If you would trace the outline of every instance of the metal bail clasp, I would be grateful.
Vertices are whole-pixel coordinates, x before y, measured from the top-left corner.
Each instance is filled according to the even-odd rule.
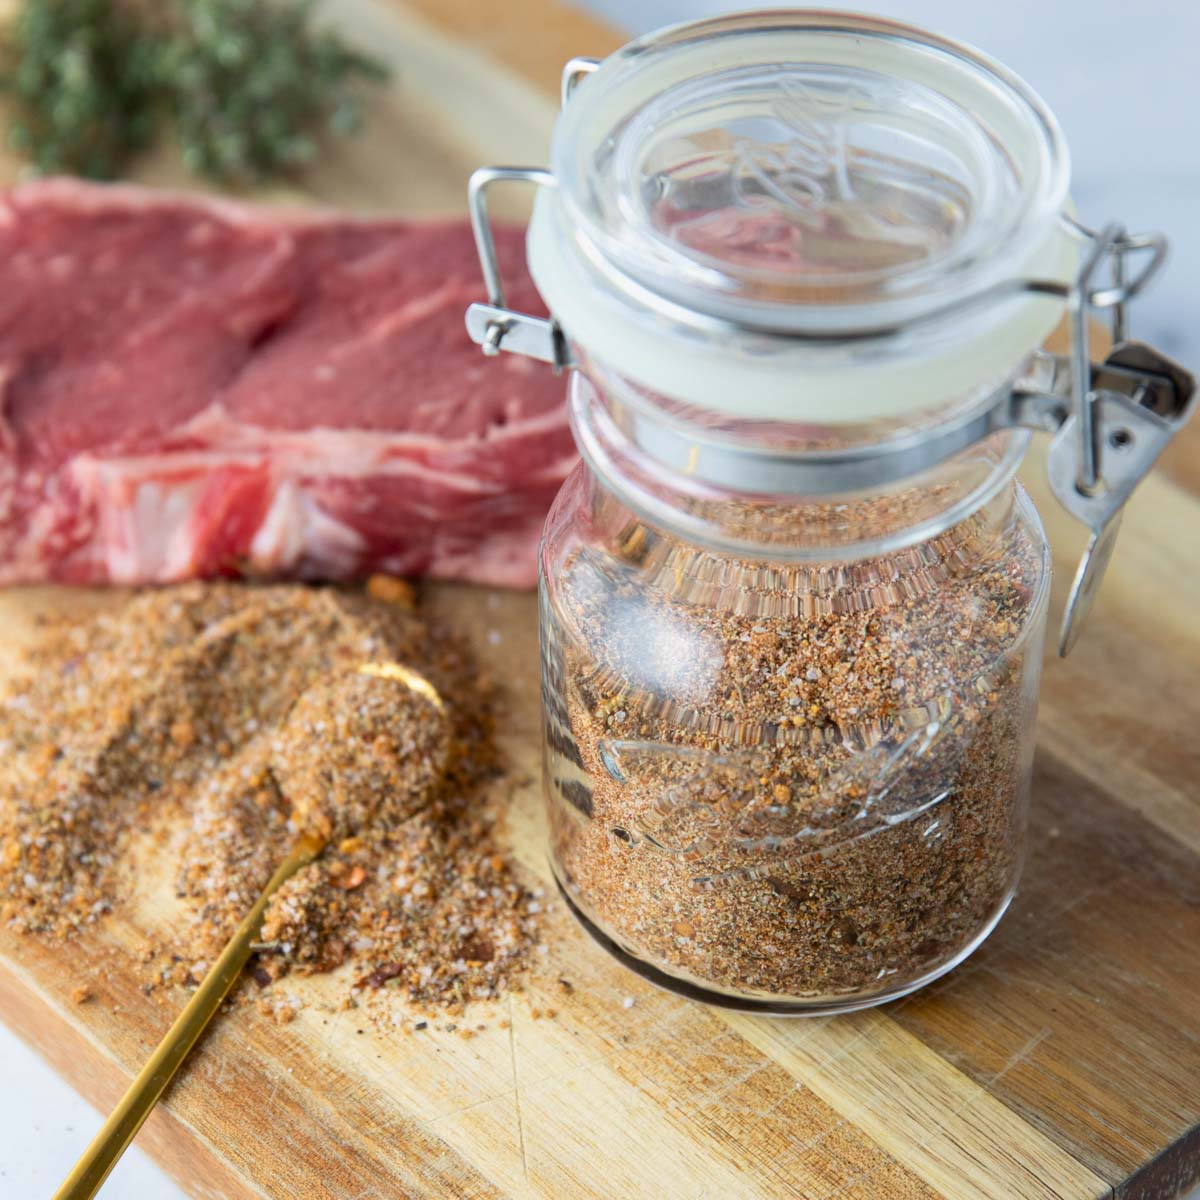
[[[478,344],[486,355],[494,356],[502,350],[518,353],[552,364],[557,372],[571,365],[570,353],[560,328],[554,320],[512,310],[506,306],[504,293],[487,206],[487,189],[497,182],[522,182],[547,187],[557,186],[553,174],[544,168],[522,167],[484,167],[475,171],[470,178],[468,196],[470,216],[478,253],[488,293],[489,304],[471,304],[467,311],[466,325],[469,336]]]
[[[573,364],[569,348],[555,320],[514,311],[506,307],[487,207],[487,190],[497,182],[520,182],[546,187],[556,186],[556,181],[549,169],[529,167],[484,167],[473,172],[469,183],[468,198],[471,221],[489,298],[488,305],[474,304],[469,307],[466,320],[468,333],[486,355],[495,356],[502,350],[521,354],[553,364],[556,374]],[[601,65],[601,60],[588,57],[576,57],[568,61],[562,72],[561,101],[565,107],[579,83]]]
[[[1072,344],[1069,365],[1071,412],[1054,437],[1047,456],[1047,472],[1051,487],[1062,506],[1091,529],[1091,536],[1076,573],[1060,630],[1059,654],[1064,657],[1075,644],[1113,551],[1125,503],[1189,415],[1194,403],[1195,380],[1189,372],[1146,344],[1126,339],[1126,303],[1139,292],[1166,256],[1166,240],[1160,235],[1129,236],[1116,224],[1096,235],[1079,227],[1094,242],[1067,297]],[[1088,315],[1091,309],[1110,309],[1114,348],[1102,364],[1090,361]],[[1152,257],[1135,279],[1125,280],[1126,254],[1148,250]],[[1111,269],[1111,285],[1097,289],[1092,284],[1106,261]]]

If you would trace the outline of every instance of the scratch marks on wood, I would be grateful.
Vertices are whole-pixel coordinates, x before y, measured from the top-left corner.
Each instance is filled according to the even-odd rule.
[[[1052,1035],[1052,1030],[1043,1027],[1039,1032],[1025,1042],[1009,1059],[1001,1069],[988,1080],[987,1087],[991,1087],[1032,1055],[1039,1045]]]
[[[529,1173],[521,1105],[519,1079],[513,1013],[512,995],[508,999],[508,1027],[515,1110],[520,1152],[524,1177],[528,1179]]]

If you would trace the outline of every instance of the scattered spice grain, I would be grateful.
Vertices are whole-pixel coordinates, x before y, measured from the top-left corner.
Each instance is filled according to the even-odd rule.
[[[609,546],[574,548],[552,581],[543,621],[543,661],[547,719],[547,793],[553,855],[560,884],[580,913],[639,960],[707,991],[808,1001],[882,992],[918,979],[966,950],[999,917],[1016,881],[1028,764],[1024,758],[1038,645],[1026,638],[1042,595],[1042,552],[1001,496],[996,506],[927,542],[877,558],[828,566],[760,562],[699,549],[636,523]],[[890,509],[878,519],[888,528],[897,519]]]
[[[402,578],[378,574],[369,577],[366,586],[367,595],[371,598],[382,602],[399,605],[405,609],[412,610],[416,608],[416,592],[411,583]]]
[[[453,1012],[468,1001],[494,997],[519,980],[536,941],[537,896],[522,884],[497,839],[499,805],[489,785],[500,767],[491,736],[493,688],[479,673],[460,638],[421,619],[400,587],[383,588],[387,599],[332,588],[196,583],[141,593],[110,611],[48,622],[29,658],[29,672],[0,704],[0,918],[17,930],[62,942],[132,895],[135,850],[158,837],[179,862],[177,889],[189,912],[153,973],[153,984],[198,982],[289,847],[298,829],[289,792],[325,795],[318,814],[335,838],[324,855],[281,888],[268,910],[251,976],[261,990],[289,972],[310,973],[355,963],[349,1006],[364,989]],[[373,731],[372,773],[409,754],[431,755],[430,729],[399,718],[386,690],[365,686],[353,713],[322,707],[320,682],[365,663],[406,663],[426,677],[445,701],[448,727],[445,768],[393,796],[340,796],[293,742],[327,743],[332,765],[344,755],[347,720]],[[261,992],[260,1009],[285,1021],[299,1001]]]

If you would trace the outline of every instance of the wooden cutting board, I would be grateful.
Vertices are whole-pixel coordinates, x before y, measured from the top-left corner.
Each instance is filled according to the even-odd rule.
[[[249,1007],[227,1016],[206,1040],[139,1139],[195,1197],[490,1198],[717,1200],[752,1197],[860,1200],[1171,1197],[1200,1176],[1200,431],[1192,431],[1131,505],[1115,561],[1085,637],[1069,661],[1048,661],[1042,703],[1030,860],[1018,899],[996,933],[968,963],[928,990],[884,1009],[835,1019],[783,1021],[724,1014],[655,991],[614,964],[552,906],[546,983],[480,1016],[490,1027],[468,1042],[433,1028],[418,1036],[383,1035],[338,1006],[346,983],[333,977],[291,983],[307,1005],[292,1025],[278,1027]],[[560,63],[572,54],[605,54],[620,41],[613,32],[550,0],[414,0],[345,0],[336,17],[398,71],[366,135],[322,164],[304,187],[317,200],[357,208],[416,212],[461,211],[467,172],[479,162],[544,162]],[[0,931],[0,1014],[99,1107],[109,1106],[170,1022],[172,1009],[143,995],[133,962],[148,934],[172,922],[170,866],[150,862],[130,906],[64,951]],[[479,651],[508,683],[510,704],[503,736],[515,765],[509,835],[527,872],[549,886],[538,797],[535,614],[532,596],[432,588],[429,602],[479,634]],[[102,594],[35,589],[0,594],[0,672],[7,671],[37,612],[105,603]],[[1025,470],[1057,551],[1056,620],[1083,536],[1046,492],[1036,455]],[[139,179],[182,183],[166,155],[142,165]],[[69,997],[90,982],[97,999],[78,1006]]]

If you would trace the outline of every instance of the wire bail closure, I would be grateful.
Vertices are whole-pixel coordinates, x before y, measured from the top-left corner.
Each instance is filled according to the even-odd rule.
[[[1047,455],[1047,477],[1059,503],[1092,531],[1075,575],[1060,632],[1058,651],[1064,657],[1076,643],[1112,554],[1125,504],[1195,407],[1195,380],[1192,374],[1151,346],[1128,338],[1127,304],[1140,293],[1165,260],[1168,244],[1162,234],[1128,235],[1119,224],[1111,224],[1098,234],[1066,217],[1075,232],[1092,241],[1067,300],[1072,352],[1066,361],[1069,408],[1054,437]],[[1113,347],[1102,364],[1091,362],[1089,311],[1106,309],[1110,312]],[[1132,279],[1127,279],[1127,256],[1149,251],[1148,264]],[[1110,279],[1108,286],[1097,286],[1095,281],[1107,263]]]
[[[518,312],[507,308],[487,205],[487,191],[495,183],[515,182],[547,187],[557,186],[553,174],[545,168],[515,167],[485,167],[476,170],[470,178],[468,196],[471,221],[488,296],[488,304],[472,304],[467,311],[466,322],[468,333],[488,357],[496,355],[503,349],[552,364],[556,374],[573,364],[569,348],[555,320]]]
[[[1067,356],[1036,353],[1037,376],[1049,386],[1028,386],[1022,381],[1001,388],[969,417],[900,441],[813,456],[783,456],[759,449],[723,445],[703,431],[681,431],[665,424],[654,428],[656,455],[666,467],[695,469],[703,461],[705,478],[734,486],[747,479],[772,479],[795,494],[821,495],[873,484],[882,486],[926,470],[1001,429],[1030,428],[1054,434],[1047,456],[1048,481],[1058,501],[1092,532],[1073,582],[1060,633],[1058,652],[1064,657],[1076,642],[1114,548],[1125,503],[1195,407],[1195,377],[1151,346],[1128,338],[1128,306],[1144,289],[1165,262],[1168,240],[1160,233],[1130,235],[1116,222],[1096,232],[1065,213],[1060,217],[1070,233],[1089,244],[1073,283],[1033,278],[1002,281],[908,323],[933,322],[1029,292],[1064,300],[1072,345]],[[470,305],[466,317],[467,332],[488,356],[511,351],[551,364],[556,373],[577,364],[558,321],[507,308],[487,206],[488,189],[498,183],[520,183],[553,189],[558,184],[550,170],[538,167],[483,167],[472,174],[468,194],[470,215],[489,301]],[[1091,361],[1089,319],[1093,311],[1108,312],[1114,346],[1102,363]],[[834,337],[762,330],[780,337],[839,342],[888,337],[907,326],[862,327]],[[598,59],[576,58],[563,71],[562,99],[565,105],[580,82],[600,65]],[[697,313],[704,326],[738,332],[750,327]],[[630,425],[654,419],[642,411],[626,414]],[[1145,259],[1135,274],[1128,269],[1134,257]]]

